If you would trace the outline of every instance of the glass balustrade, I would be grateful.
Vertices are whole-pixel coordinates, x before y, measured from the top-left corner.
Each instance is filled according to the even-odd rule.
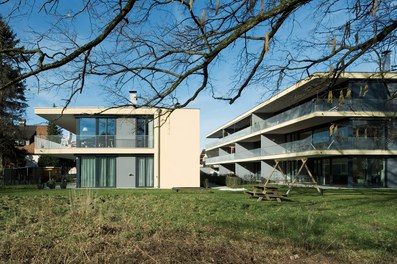
[[[79,148],[153,148],[153,136],[133,136],[126,138],[119,137],[116,135],[87,135],[81,136],[75,135],[70,139],[66,139],[61,136],[55,135],[50,135],[46,136],[35,136],[35,149],[56,149]]]
[[[336,112],[340,111],[365,112],[393,112],[397,111],[397,104],[382,100],[367,100],[363,99],[347,100],[341,105],[337,100],[333,100],[333,103],[329,103],[327,100],[317,99],[313,99],[313,100],[269,118],[260,122],[256,122],[249,127],[214,141],[206,145],[206,150],[222,144],[230,142],[264,129],[278,125],[284,122],[316,112]]]
[[[265,147],[256,149],[238,152],[232,154],[207,158],[206,161],[207,164],[214,163],[220,163],[228,161],[240,160],[253,158],[266,157],[283,154],[297,154],[297,156],[301,155],[303,152],[314,151],[339,150],[341,151],[346,150],[365,150],[369,151],[376,150],[384,150],[397,151],[397,140],[393,140],[382,138],[364,138],[350,137],[342,140],[332,140],[328,142],[313,144],[312,145],[311,138],[275,145]]]

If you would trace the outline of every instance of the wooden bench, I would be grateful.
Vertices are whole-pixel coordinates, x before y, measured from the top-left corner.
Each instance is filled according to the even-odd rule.
[[[263,186],[254,186],[253,190],[244,192],[250,196],[250,198],[257,198],[257,201],[262,201],[264,197],[266,200],[270,200],[274,199],[278,201],[279,202],[281,202],[281,199],[287,197],[287,194],[283,194],[279,192],[277,187]]]

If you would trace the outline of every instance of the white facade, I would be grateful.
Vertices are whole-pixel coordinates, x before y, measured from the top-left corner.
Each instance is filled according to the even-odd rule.
[[[311,174],[319,184],[360,187],[397,187],[397,122],[396,118],[397,104],[393,96],[397,91],[397,73],[389,72],[385,73],[345,73],[333,80],[328,73],[318,73],[299,82],[230,121],[207,135],[215,140],[206,146],[207,159],[205,164],[219,166],[219,174],[233,174],[243,178],[295,180],[295,174],[300,177],[297,181],[306,182]]]
[[[199,109],[178,109],[171,111],[164,109],[126,107],[114,109],[96,108],[35,108],[36,114],[50,121],[73,133],[72,141],[49,135],[44,138],[36,138],[36,144],[35,153],[42,155],[50,155],[77,160],[77,187],[87,188],[98,187],[139,188],[147,188],[198,187],[200,182],[198,157],[199,149]]]

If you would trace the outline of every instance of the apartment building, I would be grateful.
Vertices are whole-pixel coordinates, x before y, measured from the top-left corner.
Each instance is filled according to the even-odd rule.
[[[35,153],[42,155],[50,155],[72,159],[76,159],[77,171],[77,188],[161,188],[184,187],[199,187],[199,164],[197,157],[199,150],[199,109],[177,109],[172,112],[166,109],[125,107],[121,108],[101,108],[97,107],[79,108],[52,108],[36,108],[34,113],[57,124],[69,133],[65,136],[48,135],[36,138]]]
[[[343,73],[338,79],[330,79],[328,73],[317,73],[295,84],[209,133],[206,137],[215,139],[206,148],[206,165],[218,166],[220,175],[231,174],[244,178],[283,180],[303,182],[315,182],[321,185],[353,187],[397,187],[397,121],[396,117],[397,73],[390,72],[382,73],[355,73]]]

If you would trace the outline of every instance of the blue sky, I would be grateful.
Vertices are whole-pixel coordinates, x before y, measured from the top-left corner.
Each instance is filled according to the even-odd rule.
[[[239,100],[237,100],[232,106],[225,102],[213,99],[209,93],[205,92],[198,97],[189,107],[200,109],[200,132],[201,148],[204,148],[207,143],[212,141],[206,139],[205,136],[214,129],[240,114],[250,109],[262,101],[260,95],[260,91],[253,89],[248,89]],[[45,124],[46,120],[41,118],[34,114],[34,107],[52,107],[54,103],[57,106],[64,106],[64,101],[60,99],[65,97],[64,93],[52,90],[50,91],[38,91],[34,89],[27,92],[28,102],[29,106],[26,112],[28,124]],[[87,106],[110,105],[105,96],[101,96],[94,84],[92,84],[84,89],[83,93],[75,98],[71,104],[71,106]],[[28,87],[30,81],[28,81]]]
[[[201,148],[204,148],[206,143],[212,140],[205,140],[205,135],[219,126],[263,101],[265,92],[260,85],[257,85],[246,89],[242,96],[231,106],[226,102],[213,99],[209,91],[205,91],[188,107],[200,109],[201,141]],[[64,106],[65,102],[63,99],[69,95],[67,91],[69,87],[62,87],[66,90],[37,90],[37,79],[29,78],[26,83],[28,88],[27,95],[29,107],[26,112],[27,124],[38,124],[47,122],[34,114],[34,107],[52,107],[54,103],[57,106]],[[38,10],[33,10],[26,16],[17,17],[10,25],[19,38],[23,43],[31,38],[30,31],[34,30],[38,31],[42,31],[51,24],[54,20],[48,20],[42,15],[38,15]],[[94,79],[88,81],[84,89],[83,93],[76,96],[69,106],[109,106],[110,102],[101,87],[101,83],[97,83]],[[216,68],[216,75],[212,75],[212,83],[217,91],[227,91],[231,86],[230,77],[237,73],[230,71],[230,65],[220,63]],[[311,27],[315,26],[307,22],[311,12],[305,12],[297,14],[296,20],[289,25],[298,31],[302,27]],[[80,41],[87,37],[86,34],[87,30],[85,21],[81,20],[77,29]],[[362,64],[352,69],[358,71],[375,70],[370,64]],[[81,4],[81,1],[73,0],[66,3],[73,5]],[[56,71],[50,74],[49,78],[56,78]],[[184,87],[185,92],[189,93],[189,87]],[[288,38],[290,32],[285,32],[285,37]],[[304,21],[303,25],[295,21]],[[179,11],[177,8],[174,11],[177,15]],[[329,68],[321,69],[318,70],[327,71]],[[66,5],[65,10],[66,13],[68,9]],[[0,13],[7,12],[7,10],[0,12]],[[287,88],[285,84],[282,88]]]
[[[204,91],[194,102],[189,105],[190,108],[200,108],[200,121],[201,129],[200,133],[201,147],[203,149],[208,141],[204,138],[208,133],[229,120],[260,103],[262,94],[258,89],[253,88],[249,88],[242,94],[244,95],[231,106],[227,102],[213,99],[209,91]],[[41,118],[34,114],[34,108],[41,107],[51,107],[55,105],[59,107],[64,106],[65,100],[69,94],[68,87],[64,87],[64,90],[56,89],[46,90],[38,89],[38,79],[34,78],[30,78],[26,81],[27,89],[26,94],[29,106],[26,111],[27,124],[45,124],[46,120]],[[10,26],[20,40],[22,44],[27,43],[31,40],[33,30],[42,33],[55,21],[45,16],[39,14],[38,10],[32,10],[29,14],[15,18],[11,21]],[[77,94],[69,106],[109,106],[110,104],[106,94],[102,91],[99,84],[92,80],[86,84],[82,94]],[[223,65],[218,68],[218,75],[212,77],[217,91],[227,91],[230,81],[224,77],[230,74],[228,68]],[[84,33],[88,30],[83,27],[77,31],[81,34],[80,39],[85,38]],[[56,79],[56,71],[46,78],[51,79],[51,75]],[[185,87],[188,93],[194,92]],[[71,4],[80,2],[73,0]],[[177,7],[174,12],[179,13]],[[85,25],[84,21],[81,21],[81,25]],[[44,81],[40,80],[41,84]]]

